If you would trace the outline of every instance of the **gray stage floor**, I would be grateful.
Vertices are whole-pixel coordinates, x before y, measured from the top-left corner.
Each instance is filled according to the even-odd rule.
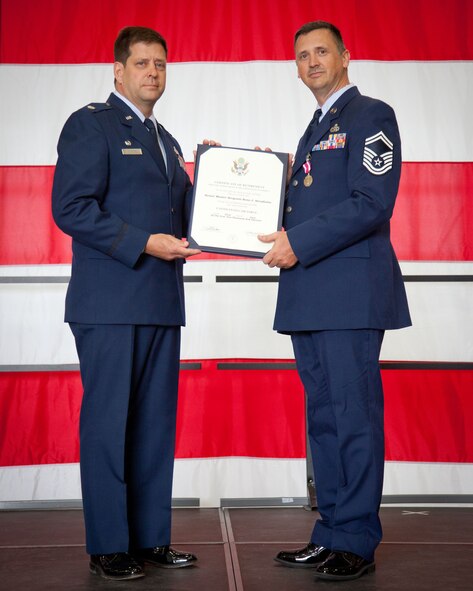
[[[300,547],[307,543],[316,514],[300,508],[287,508],[173,509],[173,547],[191,551],[198,555],[198,566],[186,569],[170,570],[147,568],[145,578],[129,582],[110,582],[88,572],[88,563],[84,547],[84,534],[81,510],[0,511],[0,588],[4,591],[18,590],[35,591],[119,589],[178,591],[303,591],[307,589],[358,591],[473,591],[473,508],[382,508],[381,513],[385,536],[376,556],[377,568],[375,573],[348,583],[315,581],[311,570],[287,569],[272,560],[278,550]]]

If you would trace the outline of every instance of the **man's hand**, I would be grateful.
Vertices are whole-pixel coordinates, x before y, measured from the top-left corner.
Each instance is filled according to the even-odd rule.
[[[270,267],[275,267],[286,269],[290,268],[296,264],[299,261],[293,251],[286,233],[284,230],[267,235],[259,235],[258,238],[261,242],[268,243],[274,242],[273,247],[266,254],[262,260],[266,264]]]
[[[158,258],[168,261],[190,257],[201,253],[201,251],[197,249],[190,249],[188,241],[179,239],[171,235],[165,234],[151,234],[145,248],[145,253]]]
[[[221,147],[222,144],[219,142],[215,140],[211,139],[204,139],[202,142],[203,145],[207,145]]]
[[[203,145],[205,145],[221,147],[222,144],[219,142],[215,140],[210,139],[204,139],[202,142]],[[194,160],[195,162],[197,151],[197,150],[193,150]]]

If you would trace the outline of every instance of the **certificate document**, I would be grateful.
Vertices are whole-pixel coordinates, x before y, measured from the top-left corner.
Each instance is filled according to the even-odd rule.
[[[260,242],[257,237],[260,234],[269,234],[281,229],[286,182],[288,154],[226,147],[199,145],[197,150],[193,201],[188,239],[192,247],[203,251],[262,258],[272,245]]]

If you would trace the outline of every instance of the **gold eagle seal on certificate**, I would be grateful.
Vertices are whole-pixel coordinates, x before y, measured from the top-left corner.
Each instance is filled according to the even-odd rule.
[[[242,157],[239,158],[233,161],[233,165],[231,169],[231,171],[239,176],[243,176],[247,174],[249,172],[248,170],[249,162],[247,161]]]

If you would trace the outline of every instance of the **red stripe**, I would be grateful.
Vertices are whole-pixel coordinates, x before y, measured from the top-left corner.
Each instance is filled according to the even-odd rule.
[[[81,397],[81,387],[80,374],[76,372],[43,372],[39,373],[0,373],[0,466],[65,463],[78,461],[79,449],[77,434]]]
[[[425,261],[473,261],[473,210],[471,196],[473,188],[473,162],[463,163],[425,163],[411,162],[403,164],[400,187],[392,221],[392,240],[398,258],[402,260]]]
[[[176,458],[189,458],[235,456],[275,458],[301,458],[305,456],[304,400],[302,388],[295,370],[216,370],[216,360],[202,361],[202,370],[187,370],[182,372],[179,398]],[[386,460],[397,461],[473,463],[473,370],[383,370],[383,381],[385,392]],[[36,373],[0,373],[0,466],[78,462],[77,428],[81,395],[79,372],[40,372]]]
[[[218,370],[216,360],[206,360],[202,362],[202,370],[181,372],[176,456],[182,458],[217,457],[238,457],[299,458],[305,457],[305,437],[304,398],[303,389],[295,370],[276,371],[272,370]]]
[[[385,396],[386,459],[401,461],[444,462],[473,462],[473,370],[383,370],[383,380]]]
[[[202,361],[202,370],[181,372],[177,429],[176,458],[187,458],[237,456],[260,457],[304,457],[305,451],[303,391],[295,371],[274,372],[270,371],[237,372],[216,370],[216,361]],[[0,373],[0,466],[77,462],[79,457],[77,437],[79,413],[82,391],[79,372]]]
[[[473,4],[467,0],[416,0],[400,0],[380,4],[377,0],[346,0],[342,3],[325,0],[318,0],[316,4],[308,2],[292,2],[290,8],[285,0],[241,0],[230,2],[218,0],[181,0],[177,3],[171,0],[142,0],[133,2],[129,0],[78,0],[70,3],[63,0],[49,0],[47,4],[33,0],[3,0],[1,4],[0,45],[0,63],[111,63],[113,42],[119,29],[130,24],[149,26],[157,29],[167,38],[170,47],[169,57],[172,62],[208,61],[293,60],[293,34],[305,22],[320,19],[332,21],[340,28],[353,59],[392,60],[473,60],[473,39],[469,27],[473,19]]]
[[[392,238],[398,257],[402,260],[439,260],[468,261],[473,259],[473,209],[471,205],[471,195],[473,188],[473,162],[465,163],[404,163],[399,194],[392,222]],[[70,263],[71,257],[70,240],[57,229],[52,219],[50,209],[50,197],[54,170],[53,166],[19,167],[0,167],[0,264],[6,265],[23,264],[51,264]],[[200,258],[215,258],[204,253]]]
[[[38,166],[30,167],[15,166],[11,167],[0,167],[0,265],[31,264],[46,264],[69,263],[71,259],[71,239],[61,232],[54,223],[51,212],[51,193],[54,170],[53,166]]]

